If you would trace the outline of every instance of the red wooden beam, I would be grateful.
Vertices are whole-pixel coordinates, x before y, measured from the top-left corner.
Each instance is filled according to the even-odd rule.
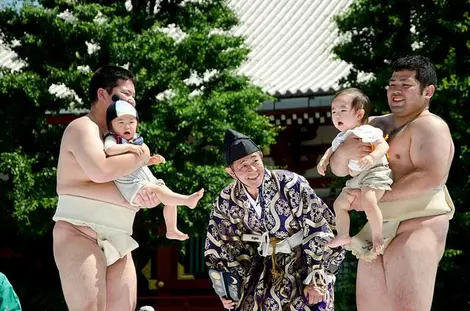
[[[54,125],[63,124],[61,125],[66,125],[73,121],[74,120],[86,114],[84,113],[82,114],[77,115],[73,114],[68,114],[50,115],[46,115],[45,117],[48,124]]]
[[[13,249],[7,248],[2,248],[4,249],[0,249],[0,259],[8,259],[19,258],[23,258],[23,255],[12,250]]]

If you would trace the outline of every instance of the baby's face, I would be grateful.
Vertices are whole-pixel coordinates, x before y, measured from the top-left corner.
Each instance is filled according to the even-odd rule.
[[[138,124],[137,120],[134,116],[128,115],[124,115],[114,119],[112,122],[113,131],[118,135],[128,140],[132,139],[136,133],[137,129],[137,124]]]
[[[344,131],[355,128],[361,120],[362,116],[360,113],[352,108],[351,97],[347,94],[338,96],[333,100],[331,105],[332,119],[334,125],[339,131]]]

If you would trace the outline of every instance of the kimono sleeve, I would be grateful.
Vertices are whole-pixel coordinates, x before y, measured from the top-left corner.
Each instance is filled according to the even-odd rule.
[[[251,265],[252,249],[242,241],[243,224],[228,215],[229,207],[229,200],[219,196],[213,206],[208,225],[204,256],[206,265],[211,269],[233,273],[237,275],[241,278],[245,277]]]
[[[296,212],[299,220],[303,227],[303,240],[302,245],[308,268],[308,274],[304,280],[304,285],[312,285],[323,290],[327,290],[328,286],[333,284],[335,280],[334,274],[337,272],[339,266],[344,259],[344,255],[345,251],[341,248],[331,249],[325,245],[334,238],[333,231],[335,227],[334,215],[325,203],[318,197],[305,179],[306,178],[300,177],[301,182],[299,186],[300,196],[299,208]]]

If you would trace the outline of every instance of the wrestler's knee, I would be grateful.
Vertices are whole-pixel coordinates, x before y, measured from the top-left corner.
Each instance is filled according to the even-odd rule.
[[[67,306],[69,311],[104,311],[106,310],[106,306],[104,301],[99,303],[98,298],[92,297],[81,297],[84,299],[78,299],[71,301],[69,300],[71,299],[66,299]]]
[[[107,304],[109,309],[118,311],[123,310],[134,310],[137,302],[137,279],[135,267],[131,254],[128,254],[112,265],[108,267],[107,280]]]
[[[59,271],[63,293],[69,310],[72,311],[78,310],[101,311],[106,311],[106,291],[104,267],[104,261],[100,264],[89,264],[80,265],[67,263],[67,259],[65,256],[56,261]],[[84,270],[88,270],[80,273],[80,266],[82,266]],[[74,259],[68,258],[69,262]]]
[[[359,259],[356,282],[356,291],[357,311],[391,311],[390,300],[389,302],[382,258],[380,257],[370,263]]]
[[[436,240],[436,250],[438,253],[438,259],[440,260],[444,254],[446,242],[449,226],[449,221],[446,215],[441,215],[443,216],[437,216],[440,217],[434,220],[435,222],[433,232],[435,234]]]

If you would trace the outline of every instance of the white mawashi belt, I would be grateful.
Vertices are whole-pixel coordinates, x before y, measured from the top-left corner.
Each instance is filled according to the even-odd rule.
[[[258,249],[258,253],[262,256],[266,257],[272,255],[273,249],[272,242],[270,241],[269,232],[266,232],[261,235],[251,234],[242,234],[242,240],[248,242],[254,242],[259,243]],[[288,254],[297,246],[302,244],[303,238],[303,231],[299,231],[291,236],[283,240],[279,241],[275,244],[275,253],[283,253]]]

